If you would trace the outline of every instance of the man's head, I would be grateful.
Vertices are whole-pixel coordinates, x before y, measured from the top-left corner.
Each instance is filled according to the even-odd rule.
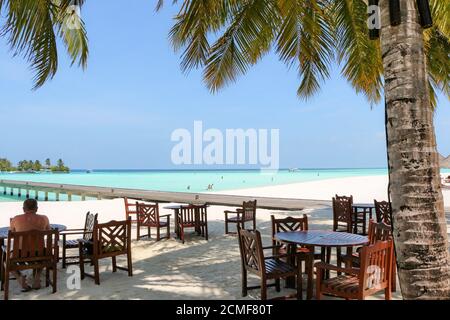
[[[36,213],[38,210],[38,204],[36,200],[34,199],[28,199],[24,201],[23,205],[23,209],[24,213]]]

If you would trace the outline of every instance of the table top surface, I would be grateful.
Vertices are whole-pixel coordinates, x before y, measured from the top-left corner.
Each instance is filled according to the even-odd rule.
[[[177,209],[189,207],[191,205],[186,204],[184,205],[174,205],[166,206],[162,207],[165,209],[169,209],[176,210]],[[200,207],[204,205],[205,204],[191,204],[194,206],[198,206]],[[208,207],[209,207],[209,205],[205,205]]]
[[[68,228],[64,225],[60,224],[50,224],[51,229],[56,229],[59,231],[63,231],[67,229]],[[9,227],[4,227],[0,228],[0,238],[6,238],[8,237]]]
[[[276,239],[282,242],[293,243],[301,245],[307,245],[325,247],[339,247],[356,246],[363,245],[368,243],[368,237],[360,235],[342,232],[338,232],[321,230],[309,230],[307,231],[303,231],[281,232],[274,235]]]
[[[374,204],[366,203],[355,203],[357,204],[353,204],[352,207],[357,208],[375,208],[375,205]]]

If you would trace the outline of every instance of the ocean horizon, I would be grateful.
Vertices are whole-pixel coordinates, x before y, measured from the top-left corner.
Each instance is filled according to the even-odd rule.
[[[299,168],[294,171],[290,169],[281,169],[275,173],[270,174],[258,169],[162,169],[75,169],[68,173],[51,173],[47,172],[37,173],[0,173],[0,179],[81,185],[165,191],[188,192],[209,192],[251,188],[329,179],[351,177],[382,175],[387,175],[387,168]],[[20,201],[21,199],[16,196],[3,195],[0,189],[0,201]],[[441,173],[450,173],[450,169],[441,169]],[[65,201],[65,194],[60,198]],[[74,196],[72,200],[80,200]]]

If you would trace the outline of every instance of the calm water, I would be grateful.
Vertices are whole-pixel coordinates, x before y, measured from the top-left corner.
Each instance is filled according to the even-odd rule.
[[[0,174],[0,179],[19,180],[27,181],[85,185],[130,188],[167,191],[206,192],[208,184],[213,184],[213,191],[236,189],[318,180],[345,177],[383,175],[387,174],[387,169],[300,169],[300,171],[292,172],[281,170],[276,175],[263,174],[258,170],[247,170],[199,171],[143,171],[123,170],[119,171],[105,170],[94,170],[91,174],[84,171],[75,171],[69,174],[54,174],[50,173],[28,174]],[[17,200],[17,197],[4,196],[0,193],[0,201],[6,201]],[[450,173],[449,169],[443,172]]]

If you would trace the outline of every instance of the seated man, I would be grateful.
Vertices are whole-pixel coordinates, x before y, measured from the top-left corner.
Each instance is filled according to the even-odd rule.
[[[46,216],[37,214],[38,208],[38,204],[36,200],[32,199],[26,199],[23,204],[23,210],[24,214],[18,215],[11,219],[10,226],[10,231],[22,232],[34,230],[44,231],[46,230],[50,230],[49,220]],[[16,272],[15,275],[18,281],[22,288],[22,291],[27,291],[31,289],[28,285],[26,281],[26,277],[20,274],[20,272]],[[32,289],[39,289],[41,286],[40,282],[40,278],[42,270],[37,270],[34,277]]]

